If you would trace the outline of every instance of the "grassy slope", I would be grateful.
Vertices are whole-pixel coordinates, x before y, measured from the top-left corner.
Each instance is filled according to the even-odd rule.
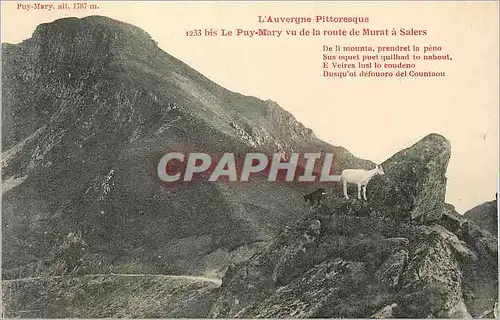
[[[217,292],[218,284],[207,279],[191,277],[174,277],[150,275],[90,275],[78,277],[63,277],[29,278],[3,281],[2,285],[3,303],[3,316],[11,318],[16,317],[30,318],[39,317],[64,318],[90,318],[113,317],[144,318],[160,317],[179,318],[189,318],[206,317]]]

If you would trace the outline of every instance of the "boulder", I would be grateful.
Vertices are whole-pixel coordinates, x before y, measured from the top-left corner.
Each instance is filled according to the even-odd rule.
[[[401,151],[382,163],[385,175],[375,176],[368,186],[367,191],[367,197],[386,216],[419,224],[439,220],[442,214],[446,190],[446,171],[451,152],[450,142],[442,136],[437,134],[430,134],[410,147]]]

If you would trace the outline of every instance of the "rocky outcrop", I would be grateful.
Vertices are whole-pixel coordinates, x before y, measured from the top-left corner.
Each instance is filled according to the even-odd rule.
[[[248,261],[232,268],[223,279],[222,292],[211,312],[212,317],[332,317],[360,317],[367,313],[374,313],[383,301],[388,291],[382,285],[377,286],[373,275],[386,257],[390,257],[392,251],[401,249],[401,243],[387,238],[370,230],[363,234],[359,234],[351,228],[361,221],[352,221],[346,217],[315,215],[309,215],[300,220],[296,225],[285,230],[264,249]],[[336,236],[337,232],[343,233]]]
[[[402,222],[382,221],[378,218],[357,217],[355,212],[350,216],[344,215],[338,216],[334,213],[330,216],[311,214],[281,234],[264,249],[245,263],[235,266],[224,277],[220,295],[210,313],[211,317],[261,318],[282,317],[322,317],[380,317],[384,315],[398,318],[415,317],[465,318],[476,317],[493,306],[496,296],[494,289],[498,287],[494,273],[495,251],[483,256],[476,248],[459,239],[456,234],[439,225],[425,226],[416,226]],[[482,266],[485,260],[493,264],[487,269]],[[480,291],[478,282],[484,284],[491,283]]]
[[[386,175],[376,177],[370,182],[369,195],[383,215],[396,219],[409,221],[420,224],[439,220],[442,214],[446,188],[446,171],[451,152],[450,142],[442,136],[435,134],[430,134],[412,146],[399,152],[381,164]]]
[[[498,242],[496,238],[473,222],[467,219],[454,210],[452,205],[446,204],[440,224],[457,236],[461,243],[462,243],[474,253],[477,259],[473,259],[472,263],[470,259],[461,259],[460,264],[463,280],[464,300],[472,316],[478,317],[487,310],[491,310],[498,299]]]
[[[493,237],[498,237],[498,206],[497,199],[480,205],[475,207],[464,213],[464,217],[472,221],[473,221],[483,229],[490,233]]]
[[[457,239],[456,235],[441,227],[436,226],[431,228],[422,227],[422,240],[416,242],[412,247],[411,258],[403,274],[401,289],[398,293],[396,299],[397,307],[394,313],[395,317],[413,317],[426,318],[430,317],[447,318],[471,318],[463,298],[462,284],[463,278],[459,263],[463,260],[464,264],[471,264],[478,258],[475,254]]]
[[[383,164],[386,175],[377,178],[369,187],[368,201],[340,198],[335,194],[329,196],[294,225],[285,229],[264,248],[247,261],[234,266],[224,277],[220,295],[209,313],[211,317],[261,318],[284,317],[290,318],[369,317],[467,318],[476,317],[492,309],[497,297],[498,252],[495,239],[472,222],[460,216],[452,206],[444,203],[445,173],[450,151],[448,141],[439,135],[429,135],[411,147],[395,155]]]

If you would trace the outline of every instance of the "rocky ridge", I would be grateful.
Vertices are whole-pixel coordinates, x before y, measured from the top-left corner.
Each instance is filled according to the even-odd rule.
[[[444,202],[445,174],[450,152],[450,143],[443,137],[432,133],[412,146],[398,153],[383,163],[385,175],[375,177],[368,187],[368,201],[330,196],[291,227],[284,230],[262,250],[246,262],[232,266],[223,279],[221,294],[211,310],[211,317],[262,318],[286,317],[297,318],[322,318],[337,317],[360,318],[402,318],[411,317],[464,318],[477,317],[491,310],[498,298],[498,251],[496,239],[473,222],[459,215],[452,206]]]

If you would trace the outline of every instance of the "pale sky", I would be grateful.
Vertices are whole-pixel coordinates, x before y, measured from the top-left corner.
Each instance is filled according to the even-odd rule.
[[[69,16],[103,15],[133,24],[147,31],[163,50],[181,60],[227,89],[266,100],[273,99],[322,139],[334,145],[341,145],[357,156],[377,162],[382,162],[400,150],[411,145],[429,133],[440,133],[451,141],[452,155],[448,169],[447,202],[454,204],[460,213],[474,206],[494,199],[497,188],[498,164],[498,2],[365,3],[359,2],[344,3],[306,2],[283,3],[151,2],[100,2],[98,10],[17,10],[17,2],[2,2],[2,42],[18,43],[30,36],[38,24]],[[368,45],[429,45],[440,46],[454,58],[451,62],[435,61],[422,63],[420,69],[446,71],[447,77],[439,79],[361,79],[335,80],[322,78],[322,46],[335,44]],[[210,28],[216,29],[257,28],[282,29],[326,29],[349,28],[353,26],[380,29],[404,28],[427,29],[427,36],[417,37],[282,37],[277,38],[239,37],[186,37],[186,30]],[[268,24],[258,23],[258,15],[289,16],[309,16],[322,15],[345,16],[366,16],[371,19],[368,25],[308,24],[300,25]]]

